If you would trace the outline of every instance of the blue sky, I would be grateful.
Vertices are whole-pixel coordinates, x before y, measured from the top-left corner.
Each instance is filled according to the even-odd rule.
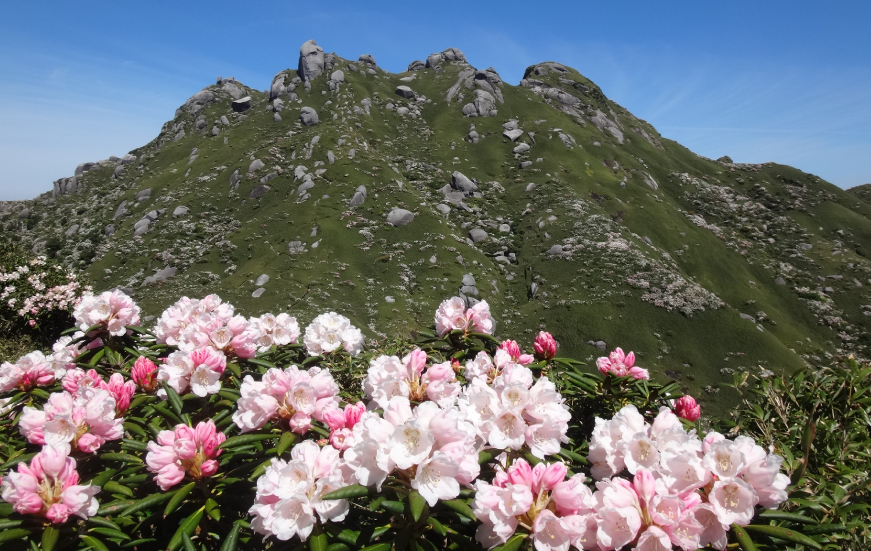
[[[707,157],[731,156],[737,162],[773,161],[790,164],[845,188],[871,181],[871,2],[742,1],[720,2],[619,1],[519,2],[511,0],[452,3],[382,1],[354,2],[215,2],[19,2],[6,5],[0,23],[0,200],[28,199],[50,189],[54,179],[72,175],[76,164],[122,154],[151,140],[187,98],[219,76],[233,76],[252,87],[266,89],[277,71],[296,66],[300,44],[313,37],[327,51],[351,59],[368,52],[388,71],[403,72],[410,61],[449,47],[459,47],[476,68],[495,67],[505,81],[516,85],[528,65],[551,59],[573,67],[598,84],[607,96],[655,126],[664,135]]]

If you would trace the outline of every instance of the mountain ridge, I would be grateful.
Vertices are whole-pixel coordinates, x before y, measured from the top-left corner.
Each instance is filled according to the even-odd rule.
[[[1,227],[36,253],[53,254],[88,273],[97,288],[125,286],[152,316],[180,296],[216,292],[248,314],[286,310],[306,319],[326,309],[341,311],[375,336],[377,326],[395,334],[428,327],[438,302],[453,295],[490,302],[504,337],[525,338],[544,325],[570,353],[590,359],[616,344],[635,350],[654,376],[680,379],[687,389],[726,402],[733,373],[750,370],[792,371],[805,362],[821,364],[837,355],[864,354],[867,344],[867,287],[871,282],[871,206],[861,194],[841,190],[815,176],[776,163],[746,164],[703,158],[669,139],[613,101],[577,71],[551,60],[530,66],[517,86],[505,83],[494,69],[477,70],[454,47],[411,63],[405,73],[386,73],[366,54],[354,62],[327,53],[311,41],[302,46],[297,68],[278,71],[265,93],[223,77],[187,99],[154,140],[123,157],[77,167],[74,176],[56,181],[54,193],[0,206]]]

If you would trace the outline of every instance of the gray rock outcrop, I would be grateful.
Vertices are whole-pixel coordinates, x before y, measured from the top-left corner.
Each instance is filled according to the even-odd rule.
[[[396,227],[401,227],[411,222],[414,218],[414,212],[399,208],[395,208],[389,212],[386,218],[386,222]]]
[[[413,99],[416,95],[414,91],[408,86],[401,85],[395,89],[395,93],[400,96],[407,99]]]
[[[319,123],[319,119],[317,113],[313,108],[309,107],[303,107],[300,112],[300,121],[306,126],[312,126]]]
[[[246,111],[251,108],[252,104],[251,96],[246,96],[233,101],[231,105],[234,112],[242,112]]]
[[[324,72],[325,68],[325,56],[322,48],[316,44],[315,40],[310,40],[301,45],[297,75],[305,81],[310,81]]]

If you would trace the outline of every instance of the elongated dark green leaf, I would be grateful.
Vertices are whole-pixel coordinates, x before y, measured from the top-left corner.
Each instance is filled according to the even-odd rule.
[[[479,464],[483,464],[492,460],[499,454],[503,452],[500,450],[481,450],[479,453],[479,459],[478,457]]]
[[[360,549],[360,551],[390,551],[392,544],[390,543],[380,543],[372,545]]]
[[[821,550],[822,546],[814,540],[802,533],[795,530],[777,526],[765,525],[749,525],[745,527],[746,530],[764,534],[773,537],[807,546],[813,549]]]
[[[337,542],[332,544],[327,547],[327,551],[349,551],[352,549],[347,545],[343,543]]]
[[[187,517],[181,522],[179,527],[171,539],[167,548],[167,551],[175,551],[182,543],[183,534],[189,537],[194,531],[201,521],[204,514],[204,507],[202,507]]]
[[[219,449],[229,449],[235,447],[246,445],[266,440],[272,440],[278,437],[274,434],[249,434],[245,435],[240,435],[229,438],[218,446]]]
[[[564,449],[560,449],[559,454],[572,462],[587,466],[590,465],[589,461],[584,457],[572,451]]]
[[[103,357],[106,354],[107,348],[103,347],[98,350],[91,358],[88,362],[88,365],[92,367],[96,365]]]
[[[477,520],[476,516],[472,510],[464,501],[456,500],[441,501],[444,505],[455,512],[472,520]]]
[[[433,517],[428,517],[427,522],[433,531],[443,537],[447,535],[447,530],[445,526],[439,521]]]
[[[365,496],[369,494],[369,490],[367,487],[357,484],[353,485],[350,485],[321,496],[321,500],[326,500],[347,499]]]
[[[106,483],[117,473],[117,469],[106,469],[94,477],[89,483],[90,485],[102,487]]]
[[[44,527],[41,540],[41,549],[44,551],[53,551],[54,547],[57,542],[60,532],[54,525]]]
[[[16,465],[21,462],[28,462],[35,456],[37,452],[34,452],[26,454],[21,454],[15,457],[10,459],[5,463],[0,466],[0,472],[4,472],[8,469]]]
[[[424,510],[427,504],[425,499],[415,490],[414,490],[409,493],[409,500],[410,510],[412,517],[415,522],[419,521]]]
[[[18,527],[25,521],[21,520],[0,520],[0,531],[3,531]]]
[[[175,491],[166,506],[163,514],[164,518],[174,512],[178,507],[190,493],[195,486],[195,482],[192,482]]]
[[[158,492],[137,501],[123,512],[122,516],[128,516],[139,511],[151,508],[171,498],[174,494],[171,492]]]
[[[328,543],[328,535],[319,524],[315,524],[314,528],[309,538],[309,551],[327,551]]]
[[[296,440],[296,435],[291,432],[286,432],[282,434],[282,435],[276,448],[276,452],[279,456],[285,452]]]
[[[196,548],[191,540],[189,535],[183,532],[182,535],[182,543],[185,551],[197,551]]]
[[[220,551],[236,551],[237,549],[238,542],[241,525],[241,521],[235,521],[230,531],[225,538],[219,550]]]
[[[803,533],[808,536],[824,535],[848,531],[848,527],[842,524],[822,524],[820,525],[803,529]]]
[[[88,523],[93,525],[116,530],[121,530],[120,526],[111,521],[104,518],[98,517],[89,517],[87,521]]]
[[[82,541],[96,551],[109,551],[108,547],[100,540],[92,536],[81,536]]]
[[[157,397],[150,395],[139,395],[131,401],[129,408],[130,410],[134,410],[143,404],[153,402]]]
[[[11,540],[24,538],[33,534],[30,530],[17,528],[15,529],[5,530],[0,533],[0,542],[3,542]]]
[[[163,388],[165,392],[167,397],[167,401],[178,416],[182,415],[183,409],[183,404],[181,399],[177,392],[170,386],[166,383],[164,383]]]
[[[253,358],[250,358],[246,360],[249,363],[267,368],[268,369],[278,369],[278,367],[273,363],[265,360]]]
[[[735,538],[743,551],[758,551],[757,547],[744,529],[736,524],[732,524],[731,529],[735,536]]]
[[[241,397],[240,395],[230,391],[229,389],[221,389],[218,393],[218,395],[234,403]]]
[[[104,453],[99,456],[101,460],[108,461],[118,461],[130,463],[143,463],[142,459],[136,456],[130,454],[122,453]]]
[[[773,510],[767,510],[758,515],[759,517],[768,520],[782,520],[795,523],[808,524],[817,524],[816,520],[810,517],[800,514]]]
[[[381,508],[395,514],[402,514],[405,510],[405,506],[402,502],[389,500],[384,500],[379,503]]]
[[[218,503],[212,498],[208,498],[205,504],[205,513],[211,518],[216,521],[220,521],[221,516],[220,507]]]
[[[107,536],[111,538],[115,538],[125,540],[130,540],[130,536],[122,531],[109,528],[100,527],[90,530],[92,532]]]
[[[111,493],[120,494],[124,495],[128,497],[133,497],[134,493],[131,489],[118,483],[113,481],[109,481],[102,486],[102,491]]]
[[[103,506],[98,509],[97,514],[99,516],[114,515],[129,508],[129,507],[137,502],[133,500],[118,500],[109,503],[103,504]]]

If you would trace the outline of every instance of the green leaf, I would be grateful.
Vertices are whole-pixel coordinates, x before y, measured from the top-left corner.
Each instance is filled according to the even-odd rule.
[[[479,464],[483,464],[492,460],[499,454],[503,452],[500,450],[480,450],[478,460]]]
[[[115,515],[125,510],[137,502],[133,500],[118,500],[105,504],[97,510],[97,516]]]
[[[525,534],[516,534],[508,540],[505,544],[496,547],[493,551],[517,551],[523,543],[524,539],[528,536]]]
[[[125,540],[131,540],[130,536],[122,531],[109,528],[100,527],[90,530],[92,532],[107,536],[111,538],[115,538]]]
[[[185,551],[196,551],[196,549],[188,534],[184,533],[182,535],[182,543]]]
[[[405,507],[403,503],[398,501],[384,500],[379,503],[381,508],[395,514],[401,514],[405,512]]]
[[[372,545],[360,549],[360,551],[390,551],[392,544],[390,543],[380,543]]]
[[[282,434],[282,435],[276,448],[276,452],[279,456],[285,452],[296,440],[296,435],[291,432],[286,432]]]
[[[823,524],[803,530],[803,533],[808,536],[824,535],[848,531],[848,527],[842,524]]]
[[[457,513],[473,521],[477,521],[477,518],[472,510],[465,502],[455,499],[453,500],[441,501],[445,506]]]
[[[182,543],[183,534],[190,537],[202,519],[205,507],[202,507],[187,517],[181,522],[179,527],[171,539],[167,548],[167,551],[175,551]]]
[[[350,551],[351,549],[349,546],[343,543],[336,542],[336,543],[331,544],[327,547],[327,551]]]
[[[756,532],[784,540],[803,545],[820,550],[822,549],[821,545],[801,532],[794,530],[778,526],[764,525],[749,525],[745,527],[746,530]]]
[[[0,532],[0,542],[3,542],[11,540],[24,538],[24,537],[32,535],[31,530],[21,529],[12,529]]]
[[[147,444],[136,440],[128,439],[122,439],[122,448],[126,450],[139,451],[147,451]]]
[[[172,492],[158,492],[135,502],[135,503],[125,510],[121,516],[128,516],[135,512],[148,509],[169,499],[174,495]]]
[[[183,404],[180,397],[176,391],[170,386],[166,383],[164,383],[163,388],[166,393],[168,402],[177,415],[182,415],[183,408]]]
[[[121,530],[120,526],[109,520],[99,517],[90,517],[87,519],[87,523],[115,530]]]
[[[447,533],[447,530],[443,524],[433,517],[428,517],[427,521],[432,530],[436,533],[443,537],[445,537]]]
[[[209,517],[217,522],[220,521],[221,515],[220,508],[217,502],[212,498],[207,498],[205,505],[205,512]]]
[[[277,436],[273,434],[249,434],[247,435],[240,435],[229,438],[218,446],[219,449],[229,449],[235,447],[246,445],[266,440],[274,440]]]
[[[166,506],[163,514],[164,518],[174,512],[195,487],[195,482],[190,482],[190,483],[175,491]]]
[[[589,461],[581,455],[569,450],[563,449],[559,449],[561,450],[557,453],[561,456],[575,463],[587,466],[590,465]]]
[[[93,486],[97,486],[101,487],[109,481],[116,472],[117,474],[117,469],[107,469],[100,473],[90,480],[89,484]]]
[[[25,521],[21,520],[0,520],[0,531],[3,531],[20,526]]]
[[[101,460],[108,461],[119,461],[129,463],[143,463],[142,459],[136,456],[130,454],[122,453],[104,453],[99,456]]]
[[[128,497],[133,497],[134,493],[131,489],[118,483],[113,481],[109,481],[102,486],[102,491],[118,494],[124,495]]]
[[[412,517],[415,522],[419,521],[424,510],[427,504],[425,499],[420,495],[418,491],[414,490],[409,493],[409,499],[410,509]]]
[[[245,360],[248,361],[246,362],[256,365],[264,367],[268,369],[279,369],[276,365],[270,362],[263,360],[254,358],[250,358]]]
[[[736,524],[732,524],[731,529],[739,545],[743,551],[758,551],[757,547],[744,529]]]
[[[41,546],[42,551],[52,551],[54,547],[57,542],[59,535],[59,531],[56,527],[49,525],[44,528],[42,533]]]
[[[241,525],[241,521],[235,521],[230,531],[227,535],[219,550],[220,551],[236,551],[238,542],[240,529]]]
[[[347,499],[365,496],[369,494],[369,488],[358,484],[350,485],[321,496],[321,500],[326,500]]]
[[[795,523],[808,524],[817,524],[818,522],[812,518],[801,514],[778,511],[767,510],[760,514],[759,517],[766,520],[782,520]]]
[[[94,537],[85,535],[81,537],[82,541],[96,551],[109,551],[108,547],[100,540]]]
[[[328,538],[327,534],[320,525],[319,523],[316,523],[309,539],[309,551],[327,551],[328,543]]]

